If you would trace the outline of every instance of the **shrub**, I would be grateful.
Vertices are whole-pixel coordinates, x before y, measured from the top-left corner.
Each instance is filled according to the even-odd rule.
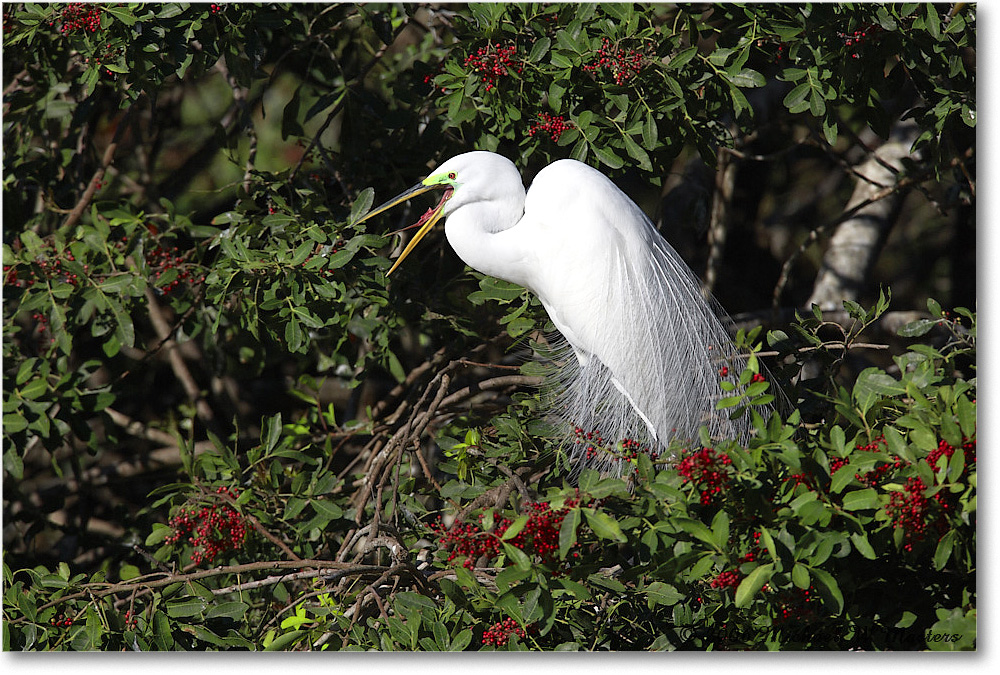
[[[974,649],[976,636],[976,322],[974,288],[975,6],[901,5],[720,6],[466,5],[4,4],[3,457],[4,484],[3,645],[8,650],[328,649],[333,650]],[[524,356],[545,351],[550,324],[538,300],[523,288],[467,270],[449,253],[385,279],[394,236],[358,223],[374,202],[425,175],[427,164],[471,148],[501,151],[531,174],[555,159],[571,156],[601,168],[650,209],[664,197],[658,223],[733,311],[790,303],[782,321],[740,317],[735,342],[752,360],[718,408],[742,415],[759,396],[788,401],[747,446],[706,436],[663,457],[631,442],[609,449],[587,429],[576,440],[629,463],[624,479],[572,467],[532,388],[547,367]],[[910,194],[878,265],[886,290],[799,315],[819,265],[808,248],[852,212],[842,206],[874,135],[887,138],[906,116],[917,124],[911,155],[879,199]]]

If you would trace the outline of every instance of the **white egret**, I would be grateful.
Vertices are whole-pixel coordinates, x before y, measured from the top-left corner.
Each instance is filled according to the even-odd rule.
[[[527,194],[514,163],[496,153],[477,151],[452,157],[417,185],[369,212],[363,221],[423,192],[443,189],[442,200],[421,219],[418,230],[388,273],[393,271],[443,216],[446,238],[464,263],[483,273],[526,287],[536,295],[575,355],[565,359],[553,385],[558,394],[551,409],[581,438],[574,455],[597,469],[621,473],[621,458],[640,448],[663,460],[670,441],[697,439],[700,425],[706,425],[711,437],[747,441],[754,427],[746,414],[734,420],[714,405],[726,394],[719,382],[736,382],[746,361],[737,353],[713,303],[703,298],[697,278],[637,205],[600,172],[581,162],[567,159],[556,161],[539,172]]]

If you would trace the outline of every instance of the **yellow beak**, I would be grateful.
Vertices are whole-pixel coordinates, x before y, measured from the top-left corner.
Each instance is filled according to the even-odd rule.
[[[438,184],[427,185],[420,183],[400,194],[374,209],[358,221],[359,223],[369,219],[411,198],[432,190],[446,188],[445,194],[439,203],[434,208],[429,210],[423,215],[418,223],[419,229],[408,243],[387,274],[387,278],[394,271],[438,221],[441,217],[444,205],[452,194],[451,186]]]

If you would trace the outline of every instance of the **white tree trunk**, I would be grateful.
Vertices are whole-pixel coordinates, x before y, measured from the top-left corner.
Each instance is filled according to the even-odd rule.
[[[857,300],[865,289],[885,237],[905,195],[905,191],[897,191],[862,208],[838,226],[831,239],[807,306],[817,304],[824,310],[840,309],[844,300]],[[870,157],[857,168],[856,186],[845,210],[849,210],[874,197],[878,192],[897,183],[899,173],[903,167],[902,160],[910,155],[910,148],[917,136],[918,128],[914,123],[902,123],[895,128],[889,140],[872,153]]]

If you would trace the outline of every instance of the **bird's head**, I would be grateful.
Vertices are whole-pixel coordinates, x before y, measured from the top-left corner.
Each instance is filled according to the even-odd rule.
[[[509,184],[512,179],[520,186],[520,176],[514,164],[503,156],[491,152],[475,151],[455,156],[438,166],[433,173],[416,185],[370,211],[359,222],[369,219],[417,195],[435,190],[442,190],[443,194],[436,206],[427,210],[415,226],[419,228],[387,274],[391,274],[420,241],[442,217],[446,217],[462,206],[474,202],[487,202],[497,199],[510,198]],[[523,199],[523,186],[521,192]]]

